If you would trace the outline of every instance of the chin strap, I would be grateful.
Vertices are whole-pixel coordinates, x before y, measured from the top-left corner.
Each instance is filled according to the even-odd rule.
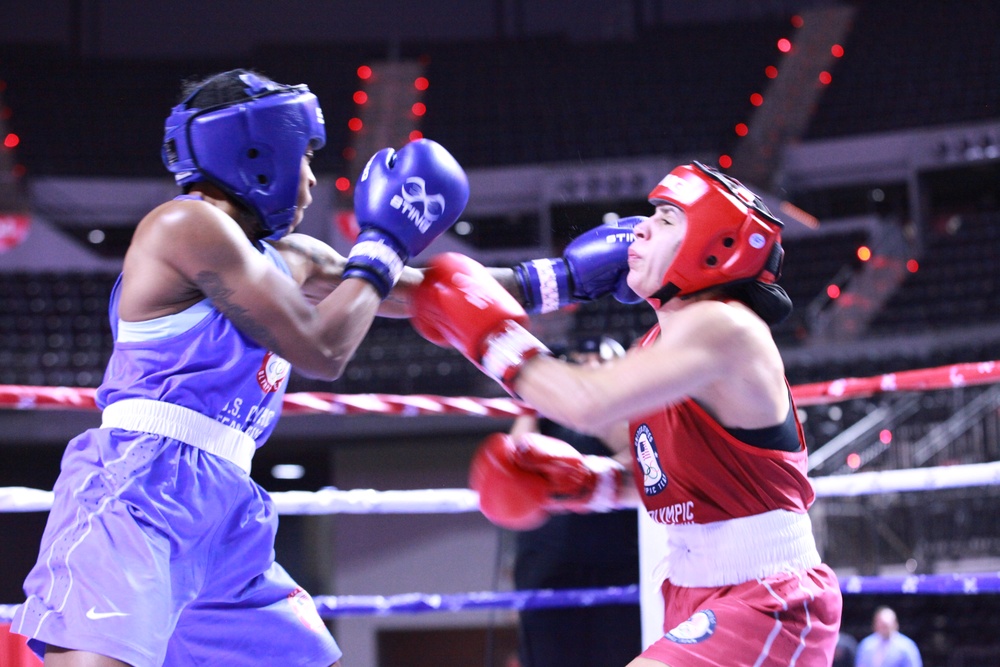
[[[780,243],[776,241],[772,247],[771,251],[763,269],[756,279],[758,281],[767,284],[774,284],[780,279],[784,255],[784,251]]]

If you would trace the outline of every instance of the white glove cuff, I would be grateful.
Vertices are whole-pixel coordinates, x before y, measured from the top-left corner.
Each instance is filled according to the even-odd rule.
[[[359,241],[352,247],[348,257],[348,263],[352,259],[360,259],[364,264],[373,262],[383,267],[392,287],[398,282],[404,267],[404,262],[393,248],[379,241]]]
[[[502,331],[492,334],[485,340],[485,352],[482,358],[482,366],[486,373],[501,384],[512,393],[512,384],[524,363],[538,354],[552,354],[545,345],[518,323],[509,319]]]
[[[612,458],[604,456],[590,455],[585,457],[588,467],[598,475],[598,481],[591,498],[587,504],[587,508],[592,512],[608,512],[619,508],[619,486],[624,473],[624,467],[618,462]]]

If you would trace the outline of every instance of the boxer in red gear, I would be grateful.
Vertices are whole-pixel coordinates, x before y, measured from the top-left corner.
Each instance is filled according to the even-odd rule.
[[[524,328],[520,317],[492,308],[489,331],[506,331],[515,324],[522,329],[492,376],[541,413],[573,430],[598,435],[618,452],[630,452],[633,484],[651,518],[667,526],[668,554],[660,566],[665,615],[663,636],[642,651],[627,667],[706,667],[722,665],[827,667],[832,661],[841,619],[842,599],[836,577],[818,554],[807,511],[815,498],[806,473],[807,451],[779,352],[768,327],[787,317],[792,304],[780,286],[781,224],[750,190],[714,169],[696,163],[675,168],[649,195],[655,213],[634,226],[635,240],[628,249],[627,285],[655,309],[658,324],[625,357],[597,367],[581,367],[555,359]],[[490,340],[461,336],[461,318],[430,327],[480,365]],[[492,513],[508,511],[538,520],[535,511],[564,510],[543,495],[534,511],[508,506]],[[510,483],[537,489],[540,483],[521,467]],[[414,293],[414,312],[421,312],[429,286],[422,283]],[[426,317],[448,319],[454,314],[439,310]]]

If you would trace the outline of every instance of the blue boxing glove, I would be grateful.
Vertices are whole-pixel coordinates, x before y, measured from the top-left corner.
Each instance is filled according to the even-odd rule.
[[[354,207],[360,232],[348,258],[343,277],[361,278],[370,282],[384,299],[397,281],[406,262],[423,250],[435,239],[454,224],[464,209],[469,197],[468,179],[463,169],[451,154],[438,143],[424,138],[408,143],[398,151],[388,148],[380,150],[367,163],[355,188]]]
[[[530,313],[544,313],[553,311],[573,303],[586,302],[611,294],[621,303],[630,304],[642,301],[628,286],[626,280],[629,271],[627,251],[635,237],[633,229],[644,217],[635,216],[600,225],[576,237],[566,248],[562,258],[537,259],[521,263],[513,268],[524,295],[526,311]]]

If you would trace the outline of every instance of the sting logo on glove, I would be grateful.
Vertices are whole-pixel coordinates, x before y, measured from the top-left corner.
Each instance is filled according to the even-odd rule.
[[[445,198],[440,194],[431,195],[427,193],[424,179],[417,177],[406,178],[401,190],[401,195],[394,195],[389,204],[400,211],[416,224],[418,230],[422,233],[426,232],[432,223],[440,218],[445,209]],[[420,209],[415,205],[420,204]]]
[[[382,298],[386,298],[401,274],[405,263],[425,249],[430,243],[454,224],[468,200],[468,180],[460,165],[441,145],[426,139],[418,139],[407,144],[397,152],[391,148],[383,148],[368,161],[355,188],[354,197],[355,216],[360,230],[343,273],[344,278],[360,278],[371,283]]]
[[[635,234],[631,230],[626,232],[620,232],[608,235],[605,240],[608,244],[619,243],[623,243],[630,244],[635,241]]]

